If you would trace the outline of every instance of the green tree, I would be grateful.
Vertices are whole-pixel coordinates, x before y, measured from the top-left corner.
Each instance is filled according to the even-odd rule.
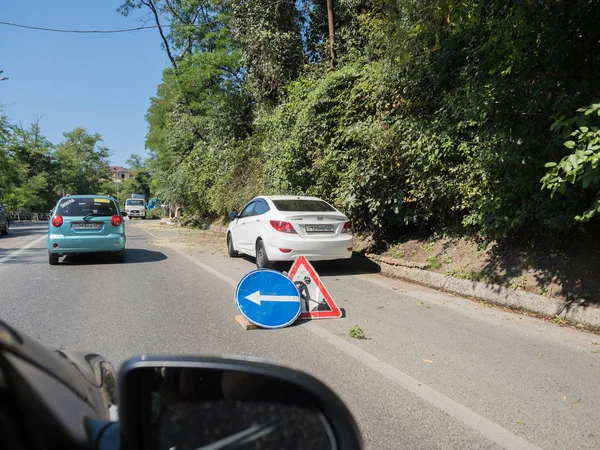
[[[126,163],[127,167],[133,170],[138,170],[145,167],[145,164],[141,156],[137,154],[131,154],[129,158],[127,159]]]
[[[144,160],[138,154],[131,154],[126,163],[132,172],[129,178],[118,183],[118,200],[122,203],[134,193],[143,194],[149,199],[152,193],[152,175]]]
[[[104,183],[110,180],[109,159],[111,153],[109,149],[100,145],[102,139],[99,134],[91,134],[84,128],[76,128],[72,131],[64,133],[65,141],[58,145],[55,152],[55,156],[58,172],[58,183],[55,188],[57,195],[72,194],[91,194],[100,193]]]
[[[15,168],[13,167],[13,161],[9,153],[10,125],[6,116],[0,113],[0,198],[5,199],[14,181]]]
[[[285,92],[286,84],[300,76],[305,60],[301,33],[302,23],[302,17],[295,2],[280,0],[266,2],[259,0],[231,1],[232,19],[231,25],[236,31],[236,36],[241,44],[246,58],[246,64],[255,93],[256,98],[271,105],[275,104]]]
[[[42,134],[38,118],[28,129],[21,126],[13,126],[11,136],[10,151],[19,168],[16,172],[19,176],[18,186],[14,190],[10,199],[16,209],[35,211],[45,210],[55,199],[51,187],[55,181],[55,166],[52,153],[54,147]]]

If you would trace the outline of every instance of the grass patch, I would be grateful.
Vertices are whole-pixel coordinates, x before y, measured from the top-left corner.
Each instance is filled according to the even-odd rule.
[[[437,256],[433,256],[426,259],[429,264],[429,267],[432,269],[437,270],[441,268],[442,264],[442,263],[439,257]]]
[[[562,318],[558,315],[556,315],[553,321],[555,324],[560,325],[562,322]]]
[[[354,338],[355,339],[366,339],[366,336],[363,330],[357,325],[354,325],[350,330],[350,337]]]
[[[523,275],[519,277],[515,282],[514,280],[512,284],[511,282],[511,288],[515,290],[524,290],[526,286],[527,282],[527,276],[528,275],[524,274]]]
[[[405,253],[401,244],[399,244],[394,246],[389,249],[388,254],[392,257],[400,259],[405,257]]]
[[[468,280],[473,281],[479,281],[483,278],[483,274],[479,271],[474,270],[465,268],[458,268],[454,269],[448,269],[447,274],[456,278]]]

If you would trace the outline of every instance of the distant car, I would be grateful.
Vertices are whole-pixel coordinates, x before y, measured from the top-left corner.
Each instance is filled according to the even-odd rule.
[[[268,268],[278,261],[291,261],[301,254],[311,261],[345,259],[352,257],[352,243],[353,239],[351,223],[345,215],[326,202],[316,197],[298,196],[267,196],[255,198],[246,205],[238,215],[235,211],[230,214],[231,222],[227,231],[227,245],[229,257],[235,257],[239,252],[255,257],[258,268]]]
[[[138,217],[142,219],[146,219],[146,203],[145,199],[137,198],[128,198],[125,202],[125,210],[130,218]]]
[[[4,235],[8,234],[10,225],[8,217],[7,212],[2,204],[0,202],[0,235]]]
[[[50,265],[58,264],[60,256],[65,255],[98,252],[110,252],[114,254],[119,262],[124,262],[126,238],[123,217],[126,213],[121,213],[114,198],[105,196],[83,195],[75,195],[61,198],[56,205],[51,214],[47,239]]]

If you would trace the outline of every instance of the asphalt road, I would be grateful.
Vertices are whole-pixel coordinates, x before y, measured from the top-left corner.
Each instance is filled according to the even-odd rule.
[[[360,426],[367,448],[374,449],[487,449],[495,448],[600,449],[600,352],[600,337],[496,309],[373,274],[351,272],[347,267],[328,264],[316,265],[331,295],[346,312],[346,318],[297,323],[285,329],[244,331],[234,318],[237,313],[233,298],[236,283],[255,266],[250,258],[229,259],[220,253],[155,246],[144,222],[127,223],[128,247],[125,264],[115,264],[109,258],[81,257],[57,266],[48,266],[44,223],[12,226],[11,235],[0,238],[0,317],[45,345],[72,350],[90,350],[105,354],[117,366],[131,354],[254,355],[309,372],[330,385],[350,407]],[[366,332],[367,340],[350,339],[348,330],[357,323]]]

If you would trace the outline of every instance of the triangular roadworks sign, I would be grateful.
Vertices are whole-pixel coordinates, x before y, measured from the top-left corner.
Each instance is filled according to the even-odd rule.
[[[342,317],[342,313],[323,284],[314,268],[304,256],[299,256],[295,261],[291,268],[288,276],[295,284],[301,296],[301,313],[298,319],[338,318]]]

